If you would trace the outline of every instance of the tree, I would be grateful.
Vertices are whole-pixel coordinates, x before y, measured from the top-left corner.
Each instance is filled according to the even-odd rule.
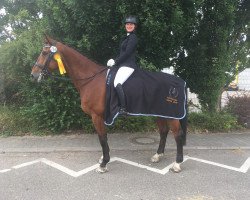
[[[0,44],[5,42],[6,40],[10,41],[16,39],[14,38],[19,37],[22,32],[25,31],[30,28],[31,25],[35,23],[39,20],[41,12],[36,0],[2,0],[0,4],[0,8],[2,12],[0,16]]]
[[[203,108],[211,112],[215,112],[218,98],[225,84],[232,79],[226,72],[235,72],[235,65],[238,60],[242,61],[241,68],[246,62],[246,57],[249,52],[249,48],[246,47],[247,42],[242,39],[242,35],[246,35],[246,26],[249,20],[239,21],[243,19],[241,18],[239,12],[245,9],[245,11],[250,9],[245,7],[241,8],[246,1],[224,0],[216,1],[218,0],[204,0],[200,5],[196,12],[197,14],[197,22],[198,26],[189,33],[183,42],[183,49],[180,53],[180,56],[176,59],[177,64],[176,69],[177,74],[178,74],[186,79],[189,86],[193,92],[197,93],[200,101]]]
[[[219,94],[224,85],[234,77],[227,74],[235,74],[235,65],[236,61],[241,61],[240,70],[249,62],[246,57],[249,53],[249,28],[250,14],[249,1],[245,0],[168,0],[142,1],[122,0],[116,1],[90,0],[86,1],[78,0],[2,0],[0,4],[0,8],[4,8],[6,13],[0,16],[0,44],[0,64],[6,75],[5,87],[17,85],[17,90],[23,90],[18,83],[23,82],[40,51],[43,33],[47,33],[54,38],[71,46],[90,58],[104,65],[108,59],[116,56],[120,40],[124,34],[123,18],[129,14],[138,16],[139,22],[137,30],[139,38],[138,60],[143,67],[158,70],[167,67],[174,66],[176,74],[186,80],[191,90],[199,95],[203,108],[214,112]],[[12,30],[10,35],[6,34],[5,30],[9,25]]]
[[[4,83],[4,77],[3,68],[2,70],[0,66],[0,103],[1,103],[5,102],[5,98]]]

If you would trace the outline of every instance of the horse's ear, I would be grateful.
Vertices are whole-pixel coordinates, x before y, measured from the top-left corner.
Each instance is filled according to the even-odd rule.
[[[51,38],[45,33],[44,32],[45,37],[44,42],[46,44],[50,44],[51,46]]]

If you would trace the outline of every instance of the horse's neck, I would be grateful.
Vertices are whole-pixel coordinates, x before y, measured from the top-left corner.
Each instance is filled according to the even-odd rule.
[[[85,76],[92,75],[101,69],[103,68],[97,64],[81,54],[75,50],[71,48],[66,46],[67,45],[62,45],[63,49],[62,47],[61,53],[63,54],[63,58],[65,61],[67,65],[66,67],[72,72],[76,72],[75,73],[76,76],[83,75]],[[75,78],[77,77],[73,77],[71,78]],[[80,77],[83,78],[85,77]],[[77,78],[79,78],[78,76]]]
[[[60,53],[61,51],[63,58],[64,63],[65,61],[65,67],[68,74],[72,80],[77,89],[79,89],[79,85],[82,85],[84,81],[85,80],[100,71],[103,67],[98,65],[97,64],[81,54],[75,50],[62,44],[60,46]]]

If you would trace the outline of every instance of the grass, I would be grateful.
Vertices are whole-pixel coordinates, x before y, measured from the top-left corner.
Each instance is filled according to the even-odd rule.
[[[11,136],[34,135],[43,135],[48,134],[48,132],[43,130],[44,131],[39,131],[38,127],[36,125],[32,120],[33,119],[28,119],[23,116],[18,108],[14,107],[0,106],[0,136],[5,137]]]

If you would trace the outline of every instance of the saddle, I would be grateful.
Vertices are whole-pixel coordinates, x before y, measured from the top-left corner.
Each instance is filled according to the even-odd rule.
[[[138,68],[134,72],[123,85],[123,89],[125,94],[127,115],[136,116],[153,116],[165,118],[170,119],[181,119],[185,117],[186,113],[187,95],[186,82],[180,78],[176,76],[169,74],[161,72],[151,72]],[[112,125],[119,114],[119,100],[114,87],[114,79],[118,68],[112,68],[107,76],[106,85],[105,121],[105,125]]]

